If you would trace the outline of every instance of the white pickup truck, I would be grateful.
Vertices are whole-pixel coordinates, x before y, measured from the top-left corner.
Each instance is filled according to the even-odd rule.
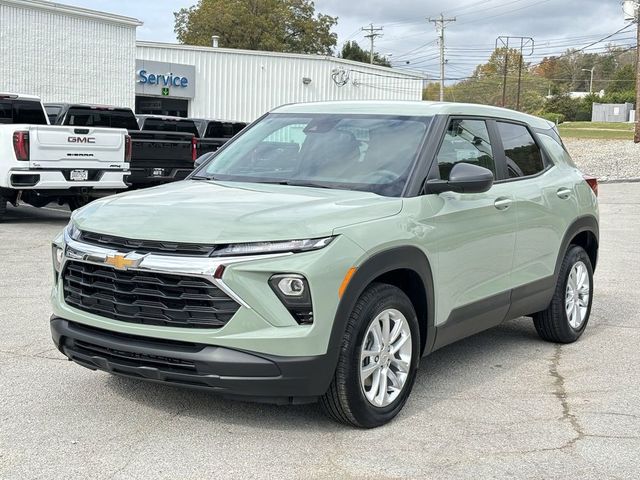
[[[131,153],[131,141],[125,129],[64,126],[50,126],[43,106],[39,98],[27,95],[0,93],[0,220],[6,211],[7,202],[15,205],[24,202],[36,207],[42,207],[53,201],[60,204],[67,203],[72,211],[94,198],[105,196],[127,188],[126,178],[129,174],[129,164]]]

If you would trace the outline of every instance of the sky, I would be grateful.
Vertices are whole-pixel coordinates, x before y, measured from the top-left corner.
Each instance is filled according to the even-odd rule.
[[[527,61],[534,63],[547,56],[561,53],[570,47],[581,48],[599,40],[626,26],[620,0],[370,0],[364,1],[315,0],[316,12],[338,17],[338,23],[334,30],[338,35],[338,50],[346,40],[355,40],[364,48],[369,48],[369,40],[365,39],[361,28],[372,23],[376,27],[382,27],[383,36],[376,39],[375,50],[388,57],[395,67],[417,70],[433,79],[439,76],[439,54],[435,27],[427,18],[442,15],[457,20],[448,24],[445,33],[447,68],[446,78],[453,80],[470,75],[476,65],[485,62],[495,46],[497,36],[516,36],[533,37],[535,45]],[[56,0],[60,2],[137,18],[145,23],[137,32],[138,40],[175,42],[173,11],[195,4],[197,0]],[[634,28],[630,26],[626,30],[585,50],[589,52],[601,51],[608,42],[631,47],[635,44]]]

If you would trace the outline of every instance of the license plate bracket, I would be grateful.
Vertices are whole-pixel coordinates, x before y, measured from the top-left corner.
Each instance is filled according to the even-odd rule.
[[[72,170],[70,173],[70,180],[73,181],[87,181],[88,179],[89,174],[88,170]]]

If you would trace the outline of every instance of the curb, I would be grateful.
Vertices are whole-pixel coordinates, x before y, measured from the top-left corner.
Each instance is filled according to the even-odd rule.
[[[598,179],[598,183],[601,184],[610,184],[631,183],[640,183],[640,177],[632,177],[634,178],[613,179],[602,180]]]

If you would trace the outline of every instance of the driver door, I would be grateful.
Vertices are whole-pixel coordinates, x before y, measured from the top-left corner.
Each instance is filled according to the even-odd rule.
[[[449,192],[429,196],[435,211],[431,220],[437,240],[435,244],[437,260],[435,284],[437,290],[436,323],[439,327],[435,346],[443,345],[501,323],[509,309],[511,282],[511,272],[514,258],[516,223],[516,212],[509,184],[495,183],[489,191],[477,194],[464,194]],[[495,135],[490,134],[494,129],[493,121],[475,118],[452,118],[449,123],[436,158],[441,178],[447,180],[453,165],[461,162],[474,164],[491,170],[498,181],[503,177],[496,165]]]

